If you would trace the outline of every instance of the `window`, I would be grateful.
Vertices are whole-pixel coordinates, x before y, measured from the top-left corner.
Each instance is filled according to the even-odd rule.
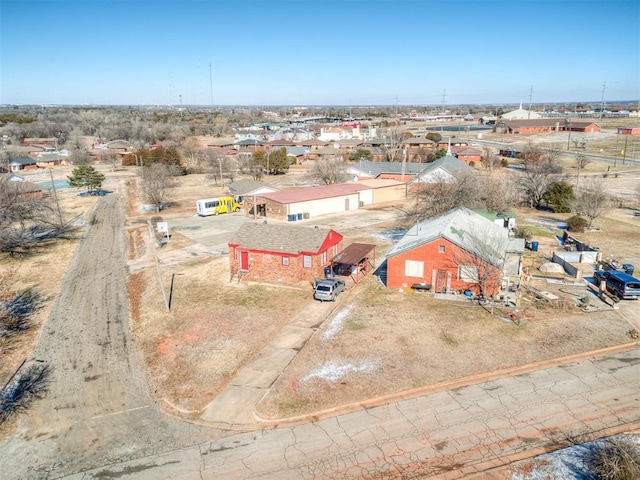
[[[471,283],[478,283],[478,267],[469,265],[462,265],[458,267],[458,278],[463,281]]]
[[[424,278],[424,262],[422,261],[409,260],[405,260],[405,276],[409,277]]]
[[[282,265],[288,266],[289,264],[289,257],[285,256],[283,256],[282,259]]]
[[[326,251],[321,254],[321,263],[324,264],[327,262],[327,253]]]
[[[438,249],[439,253],[444,253],[445,251],[445,245],[439,245]]]
[[[303,255],[303,267],[306,268],[311,268],[312,266],[312,257],[309,255]]]

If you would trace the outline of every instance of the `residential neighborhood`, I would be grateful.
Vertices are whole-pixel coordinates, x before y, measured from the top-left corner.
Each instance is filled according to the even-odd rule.
[[[1,0],[0,9],[0,480],[640,480],[640,79],[640,1],[582,1],[248,0],[40,1]]]

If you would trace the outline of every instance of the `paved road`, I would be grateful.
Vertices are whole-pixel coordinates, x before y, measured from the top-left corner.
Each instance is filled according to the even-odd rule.
[[[640,360],[640,349],[629,351],[470,386],[436,393],[293,427],[239,434],[218,441],[204,443],[131,462],[117,464],[68,477],[75,480],[117,478],[193,480],[214,479],[273,479],[448,478],[462,478],[496,466],[507,460],[523,458],[528,451],[544,449],[558,430],[573,434],[591,430],[612,433],[628,429],[630,424],[640,429],[640,378],[637,365]]]

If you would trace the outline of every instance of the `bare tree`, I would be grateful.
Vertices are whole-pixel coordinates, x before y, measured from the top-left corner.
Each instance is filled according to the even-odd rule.
[[[495,225],[496,228],[487,228],[480,231],[460,231],[461,243],[466,247],[455,251],[459,253],[452,256],[452,260],[458,268],[459,279],[465,280],[477,288],[479,294],[489,296],[493,295],[499,287],[506,255],[508,239],[507,231]]]
[[[186,137],[183,141],[180,147],[181,153],[185,159],[186,167],[190,172],[200,173],[202,170],[203,157],[204,157],[200,143],[196,137]]]
[[[541,158],[543,162],[552,163],[557,163],[558,161],[564,153],[564,152],[558,145],[552,144],[541,148],[541,152],[542,154]]]
[[[580,193],[576,201],[576,211],[589,219],[588,228],[591,228],[593,221],[607,211],[611,206],[611,201],[609,197],[604,191],[603,179],[595,177],[590,177],[584,182]]]
[[[233,182],[237,175],[238,171],[238,162],[235,158],[228,156],[224,156],[220,158],[221,166],[222,176],[228,178],[230,182]]]
[[[501,160],[499,156],[493,153],[493,150],[488,148],[483,148],[482,156],[481,157],[481,161],[484,166],[491,175],[500,165]]]
[[[75,148],[75,147],[70,150],[69,155],[69,159],[70,163],[76,166],[84,165],[88,165],[92,163],[92,159],[88,152],[84,149],[80,147],[81,148]]]
[[[544,196],[549,187],[557,180],[561,169],[556,163],[532,163],[526,164],[525,170],[519,178],[519,182],[525,201],[528,202],[531,208],[540,208],[543,203]]]
[[[391,127],[383,137],[384,142],[381,147],[385,154],[386,160],[391,162],[396,161],[406,161],[405,156],[400,154],[403,152],[403,136],[397,128]]]
[[[167,165],[159,163],[154,163],[141,169],[140,173],[141,181],[142,195],[145,201],[155,206],[157,212],[160,212],[167,200],[169,191],[175,184],[171,167]]]
[[[28,182],[13,182],[4,177],[0,177],[0,251],[13,254],[20,253],[44,241],[55,238],[62,237],[70,231],[69,227],[62,224],[59,211],[56,215],[56,210],[49,197],[43,195],[41,191]]]
[[[482,207],[480,199],[478,179],[474,172],[455,173],[453,179],[449,177],[435,178],[433,183],[421,184],[417,196],[415,210],[409,214],[413,216],[418,220],[439,215],[452,209],[463,206],[470,208]]]
[[[479,185],[477,189],[478,197],[478,203],[491,212],[504,213],[510,210],[516,205],[520,204],[521,194],[520,189],[512,176],[500,172],[493,175],[480,175],[477,180]]]
[[[341,183],[346,181],[348,177],[346,171],[346,167],[344,161],[339,158],[322,158],[315,161],[315,163],[310,173],[313,178],[327,185]]]

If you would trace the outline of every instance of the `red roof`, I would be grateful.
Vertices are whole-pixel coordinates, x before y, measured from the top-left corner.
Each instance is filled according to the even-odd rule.
[[[258,198],[264,198],[283,204],[314,200],[339,196],[353,195],[360,191],[372,188],[363,185],[351,184],[332,184],[332,185],[296,188],[258,195]]]

